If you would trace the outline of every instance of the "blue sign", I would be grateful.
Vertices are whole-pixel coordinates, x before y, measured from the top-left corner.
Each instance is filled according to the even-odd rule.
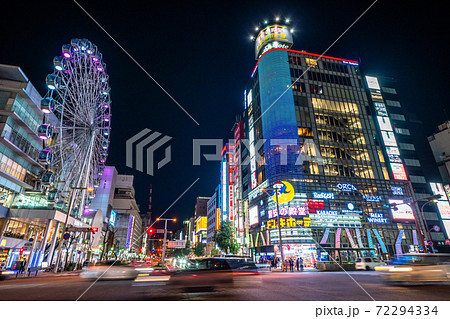
[[[370,213],[370,214],[367,220],[371,223],[387,223],[387,217],[386,219],[382,213]]]
[[[357,191],[357,188],[352,184],[343,183],[339,183],[338,185],[337,183],[337,188],[342,191],[348,192]]]
[[[338,212],[333,210],[317,210],[316,213],[320,215],[338,215]]]
[[[116,222],[117,214],[114,210],[111,210],[110,216],[109,219],[109,224],[113,227],[114,227]]]
[[[382,198],[381,196],[368,196],[364,195],[362,196],[366,201],[373,202],[379,202],[383,199]]]
[[[393,195],[398,195],[400,196],[404,195],[403,188],[401,187],[395,186],[391,186],[391,190]]]
[[[335,199],[334,193],[328,192],[312,192],[314,200],[315,199]]]
[[[70,238],[70,234],[69,233],[65,233],[63,237],[66,241],[67,240]]]

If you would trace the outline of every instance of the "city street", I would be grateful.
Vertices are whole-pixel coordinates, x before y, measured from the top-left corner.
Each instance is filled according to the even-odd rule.
[[[164,285],[157,285],[153,282],[139,282],[126,280],[116,281],[98,281],[79,299],[84,301],[91,300],[155,300],[159,301],[170,300],[284,300],[311,301],[372,300],[350,277],[349,274],[377,301],[389,301],[402,300],[407,301],[422,300],[437,301],[450,299],[450,290],[448,285],[413,286],[386,286],[380,279],[380,273],[374,272],[349,272],[348,274],[341,272],[307,272],[300,273],[262,273],[262,287],[243,287],[209,293],[174,293]],[[83,279],[77,275],[56,277],[21,279],[13,279],[0,282],[0,300],[76,300],[94,281]]]

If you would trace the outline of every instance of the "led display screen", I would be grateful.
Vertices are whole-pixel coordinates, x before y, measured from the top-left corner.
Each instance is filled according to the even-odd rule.
[[[394,210],[394,208],[391,208],[391,211],[393,219],[398,220],[414,220],[414,217],[413,212],[410,206],[406,204],[403,204],[403,200],[389,199],[389,203],[392,204],[399,204],[397,205],[396,206],[397,210]]]
[[[251,226],[257,224],[258,224],[258,206],[254,206],[250,208],[249,209],[249,225]]]

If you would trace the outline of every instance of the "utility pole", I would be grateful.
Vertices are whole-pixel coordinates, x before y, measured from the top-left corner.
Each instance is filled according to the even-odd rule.
[[[164,236],[163,244],[162,261],[162,266],[164,267],[165,256],[166,252],[167,238],[167,221],[171,221],[176,222],[176,218],[171,219],[161,218],[157,218],[156,221],[160,221],[161,220],[165,221]]]
[[[284,266],[284,259],[285,261],[284,255],[283,244],[281,231],[280,216],[279,208],[278,195],[278,191],[279,190],[275,189],[276,199],[277,216],[277,220],[279,237],[279,243],[281,255],[282,263],[282,270]]]
[[[57,273],[61,258],[62,248],[64,239],[63,237],[67,229],[67,225],[70,214],[73,204],[74,200],[74,196],[75,190],[87,190],[92,193],[93,189],[94,188],[78,187],[72,187],[71,197],[70,197],[69,201],[69,205],[64,224],[63,225],[63,231],[61,235],[60,244],[54,270],[54,273]],[[57,233],[54,235],[57,236]]]

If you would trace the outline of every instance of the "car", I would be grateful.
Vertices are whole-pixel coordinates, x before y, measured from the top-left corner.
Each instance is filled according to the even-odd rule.
[[[356,261],[355,266],[356,270],[373,270],[376,268],[375,267],[384,265],[386,264],[378,259],[379,258],[373,257],[363,257],[361,258],[357,258]]]
[[[135,267],[131,266],[128,262],[112,260],[109,261],[96,263],[95,265],[88,265],[85,270],[81,273],[80,277],[85,278],[103,280],[134,280],[137,276],[138,272]]]
[[[177,290],[184,292],[205,292],[218,291],[235,287],[239,287],[245,285],[251,285],[255,286],[261,283],[260,272],[255,264],[244,259],[234,258],[217,258],[206,258],[194,260],[191,267],[187,269],[175,271],[170,274],[169,286]]]
[[[450,283],[450,254],[434,254],[425,253],[421,254],[406,254],[396,259],[385,273],[383,279],[388,283],[416,283]]]

